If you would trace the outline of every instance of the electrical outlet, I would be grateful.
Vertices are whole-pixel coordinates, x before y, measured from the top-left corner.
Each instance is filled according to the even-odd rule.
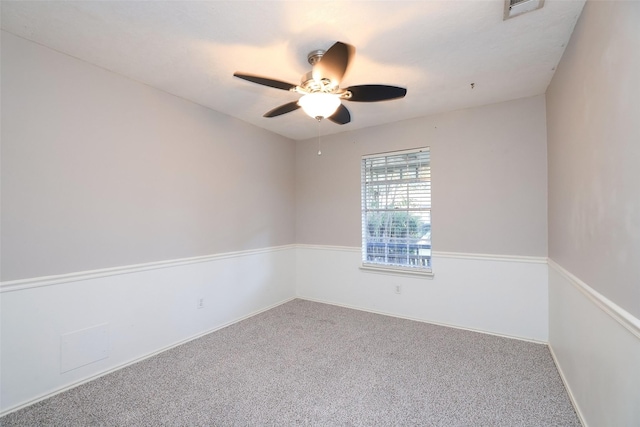
[[[401,294],[402,292],[402,286],[400,285],[395,285],[395,293],[397,294]]]
[[[204,298],[198,298],[197,303],[197,308],[200,309],[204,308]]]

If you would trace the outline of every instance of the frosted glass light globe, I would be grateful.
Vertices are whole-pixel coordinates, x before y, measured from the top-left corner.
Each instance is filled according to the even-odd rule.
[[[312,93],[304,95],[299,99],[298,103],[309,117],[316,118],[320,117],[323,118],[327,118],[333,114],[341,104],[339,96],[334,94],[318,92],[319,93]]]

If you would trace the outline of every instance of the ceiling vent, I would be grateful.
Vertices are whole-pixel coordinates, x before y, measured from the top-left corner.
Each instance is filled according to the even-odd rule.
[[[520,15],[524,13],[536,10],[542,8],[545,0],[505,0],[504,20]]]

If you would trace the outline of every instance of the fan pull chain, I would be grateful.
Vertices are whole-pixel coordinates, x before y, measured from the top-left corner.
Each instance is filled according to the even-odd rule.
[[[317,155],[320,156],[322,155],[321,148],[320,129],[320,125],[322,118],[323,117],[317,117],[318,127],[318,150]]]

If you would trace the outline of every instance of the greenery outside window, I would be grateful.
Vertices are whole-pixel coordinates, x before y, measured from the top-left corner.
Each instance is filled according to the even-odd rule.
[[[381,267],[419,273],[431,273],[431,192],[430,151],[428,147],[418,149],[369,155],[363,157],[361,167],[362,201],[362,257],[363,267]]]

